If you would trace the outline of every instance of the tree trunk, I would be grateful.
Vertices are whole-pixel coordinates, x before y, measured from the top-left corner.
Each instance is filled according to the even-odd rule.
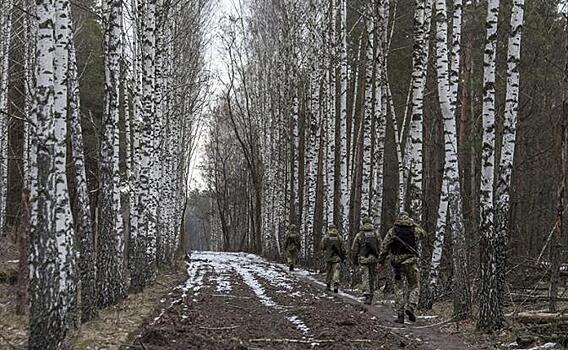
[[[524,12],[524,0],[515,0],[511,16],[511,25],[508,44],[507,65],[507,83],[505,112],[500,161],[498,171],[498,179],[495,196],[495,233],[499,249],[496,260],[500,275],[496,276],[498,287],[498,293],[502,298],[505,294],[505,287],[506,279],[505,272],[508,235],[510,211],[510,191],[516,139],[517,120],[519,97],[520,60],[521,50],[521,40]]]
[[[447,182],[447,197],[441,197],[440,204],[441,210],[447,205],[449,217],[449,226],[453,241],[452,263],[454,273],[453,284],[454,318],[463,319],[469,315],[470,307],[468,284],[466,280],[465,237],[463,223],[463,217],[460,178],[459,177],[459,160],[457,152],[457,135],[455,114],[457,99],[457,86],[453,86],[451,76],[459,75],[459,58],[460,40],[454,36],[461,32],[461,0],[455,0],[454,12],[453,29],[454,34],[451,57],[456,64],[449,65],[447,42],[448,38],[447,21],[447,12],[445,0],[436,0],[436,13],[437,25],[436,36],[438,88],[440,107],[444,121],[445,159],[443,185]],[[436,228],[443,228],[443,223],[439,222]],[[443,211],[437,219],[442,220]],[[438,231],[439,236],[444,231]],[[458,80],[453,80],[456,85]],[[447,204],[443,201],[447,198]],[[434,271],[430,274],[435,276]],[[444,195],[444,188],[441,193]]]
[[[568,185],[568,30],[565,34],[565,54],[567,58],[567,62],[565,66],[564,75],[562,83],[563,89],[563,103],[561,122],[561,179],[557,196],[558,205],[557,210],[557,224],[554,234],[554,238],[551,243],[550,250],[551,274],[549,292],[549,312],[557,312],[558,290],[560,279],[561,252],[566,241],[563,232],[565,225],[564,215],[566,190]]]
[[[502,306],[503,297],[500,293],[498,279],[503,276],[500,270],[504,266],[500,266],[497,257],[503,247],[497,246],[501,244],[497,239],[494,225],[493,190],[494,183],[495,137],[495,66],[497,42],[497,29],[499,5],[499,0],[489,0],[486,24],[487,31],[484,58],[484,87],[483,110],[483,136],[480,204],[480,237],[481,267],[479,320],[477,326],[482,331],[493,331],[502,327],[504,320]]]
[[[78,265],[80,277],[81,289],[80,288],[81,296],[81,320],[84,322],[92,319],[97,316],[96,283],[94,250],[90,201],[88,191],[84,155],[84,146],[80,115],[80,104],[76,57],[74,43],[72,42],[69,49],[69,75],[68,79],[69,93],[69,113],[71,133],[71,143],[72,157],[74,169],[76,192],[76,200],[77,216],[74,221],[77,234],[77,243],[79,254],[79,260]]]
[[[115,304],[124,296],[125,289],[125,280],[123,275],[124,251],[123,225],[120,207],[119,188],[120,184],[118,162],[119,156],[118,152],[120,80],[121,26],[122,7],[120,1],[108,0],[102,4],[107,14],[107,25],[105,29],[105,105],[103,115],[99,175],[101,187],[99,197],[98,223],[99,229],[97,243],[97,279],[98,301],[99,306],[103,307]]]
[[[30,275],[29,270],[29,247],[30,223],[29,190],[25,188],[22,194],[20,223],[18,231],[18,247],[19,251],[18,274],[18,283],[16,309],[16,313],[21,315],[26,314],[29,308],[29,296],[28,291]]]

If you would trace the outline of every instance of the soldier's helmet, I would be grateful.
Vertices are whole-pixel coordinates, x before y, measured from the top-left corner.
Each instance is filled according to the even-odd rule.
[[[328,232],[330,236],[337,236],[338,234],[337,228],[335,224],[332,224],[328,225]]]
[[[362,219],[362,223],[363,225],[368,224],[372,224],[372,220],[371,217],[370,217],[366,215]]]
[[[414,221],[413,220],[407,212],[401,211],[403,212],[400,212],[396,221],[395,222],[396,225],[403,226],[412,226],[414,225]]]

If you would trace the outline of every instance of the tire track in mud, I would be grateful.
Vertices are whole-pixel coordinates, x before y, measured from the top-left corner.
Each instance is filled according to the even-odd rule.
[[[404,341],[375,326],[375,320],[361,308],[343,302],[339,299],[322,291],[278,266],[256,256],[241,254],[213,253],[194,253],[188,267],[188,279],[163,298],[153,317],[131,337],[130,345],[124,345],[122,349],[309,349],[401,349],[420,349],[409,341]]]
[[[183,284],[177,287],[161,300],[161,305],[156,314],[138,333],[133,339],[130,345],[124,345],[124,349],[141,348],[142,343],[146,349],[246,349],[249,339],[269,337],[276,338],[293,338],[298,336],[298,330],[290,321],[265,304],[245,281],[241,274],[237,273],[239,268],[230,264],[226,267],[221,267],[216,264],[205,261],[195,261],[188,266],[189,277]],[[290,349],[285,343],[262,348],[276,349]]]

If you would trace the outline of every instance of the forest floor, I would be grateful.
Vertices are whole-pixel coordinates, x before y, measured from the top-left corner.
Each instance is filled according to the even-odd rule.
[[[451,304],[441,301],[427,314],[419,314],[417,323],[395,324],[392,300],[380,298],[374,306],[362,305],[359,292],[346,289],[337,294],[325,291],[324,275],[300,269],[290,273],[283,264],[273,263],[254,255],[239,253],[194,252],[188,264],[180,262],[172,268],[160,271],[158,279],[142,293],[129,295],[127,299],[112,307],[99,311],[99,318],[82,325],[80,331],[74,335],[73,349],[81,350],[174,349],[429,349],[526,349],[530,350],[558,348],[557,344],[547,343],[541,338],[515,342],[532,327],[539,327],[540,334],[557,334],[557,329],[541,329],[542,325],[521,325],[509,316],[507,329],[492,336],[476,333],[474,321],[452,322]],[[15,286],[8,280],[0,281],[0,349],[26,349],[28,315],[15,315]],[[542,303],[526,305],[516,304],[517,311],[539,310],[543,307]],[[568,304],[562,304],[559,308],[568,310]],[[505,313],[515,313],[510,306]]]
[[[299,269],[289,273],[284,265],[269,262],[255,255],[239,253],[194,252],[188,265],[188,279],[160,300],[160,306],[141,328],[130,336],[129,342],[121,349],[313,349],[492,349],[489,343],[478,337],[466,337],[440,315],[419,315],[417,323],[401,325],[394,322],[394,315],[389,301],[371,306],[362,305],[354,291],[326,292],[322,276]]]
[[[182,265],[178,261],[178,265],[168,269],[162,269],[153,285],[146,288],[143,293],[129,294],[127,298],[118,304],[99,311],[98,318],[82,324],[80,329],[73,337],[73,344],[71,348],[75,350],[116,350],[127,341],[128,336],[141,326],[146,319],[151,316],[154,309],[159,303],[163,295],[188,277]],[[16,286],[9,283],[0,283],[0,350],[22,350],[27,348],[28,324],[28,315],[15,315],[15,304]]]

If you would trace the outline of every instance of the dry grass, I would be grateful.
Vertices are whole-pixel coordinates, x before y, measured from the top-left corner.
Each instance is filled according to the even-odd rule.
[[[153,311],[162,296],[170,290],[186,276],[181,263],[174,268],[161,271],[155,283],[151,286],[145,289],[143,293],[131,294],[123,301],[117,305],[99,311],[99,317],[92,321],[82,324],[81,328],[77,333],[72,348],[76,350],[115,350],[127,340],[128,335],[136,330]],[[28,315],[15,315],[15,287],[0,283],[0,349],[26,349],[28,330]]]
[[[151,286],[145,289],[143,293],[133,294],[129,295],[127,299],[117,305],[108,308],[100,311],[97,319],[83,324],[75,341],[73,349],[80,350],[115,350],[125,343],[130,333],[134,332],[153,311],[159,303],[160,298],[177,284],[185,275],[181,268],[178,268],[173,270],[161,272],[156,282]]]

